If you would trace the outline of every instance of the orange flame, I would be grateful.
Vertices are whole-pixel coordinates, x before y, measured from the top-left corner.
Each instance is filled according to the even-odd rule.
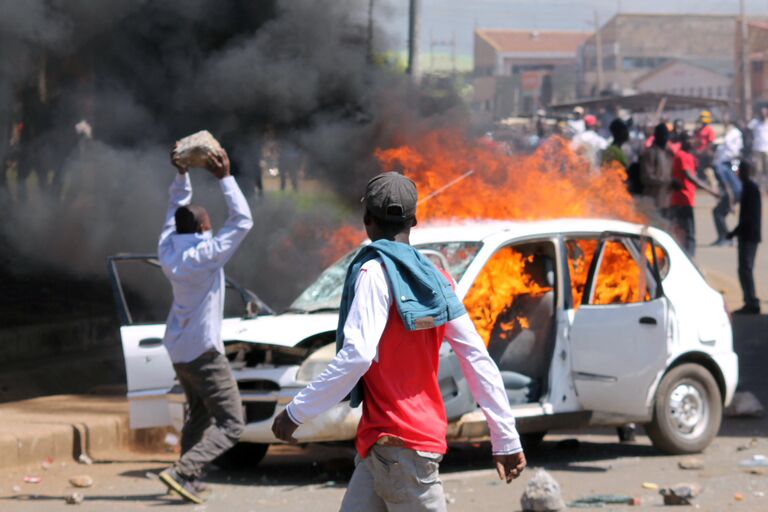
[[[426,134],[409,145],[376,151],[376,156],[385,170],[401,170],[416,182],[421,198],[444,187],[470,170],[474,173],[420,204],[418,214],[419,220],[484,219],[529,220],[568,217],[592,217],[615,218],[633,221],[642,220],[625,185],[626,175],[622,169],[608,166],[600,172],[593,172],[587,162],[572,151],[564,139],[552,138],[531,155],[510,155],[484,144],[467,140],[457,133],[441,130]]]
[[[510,247],[505,247],[492,256],[481,271],[464,300],[465,305],[479,333],[488,346],[491,336],[500,316],[512,307],[517,297],[523,294],[540,295],[552,289],[537,284],[525,270],[526,264],[533,261],[533,255],[526,256]],[[500,323],[502,334],[512,330],[517,326],[524,329],[529,327],[528,319],[524,317],[518,317],[510,321]]]
[[[573,152],[565,139],[552,137],[531,155],[509,155],[497,145],[469,140],[456,131],[438,130],[413,138],[408,145],[377,150],[375,154],[383,169],[400,171],[415,181],[421,198],[417,213],[420,222],[472,219],[515,220],[536,220],[558,218],[608,218],[639,222],[644,221],[626,187],[626,173],[619,165],[607,166],[595,173],[587,161]],[[511,248],[504,248],[490,259],[465,298],[465,305],[487,345],[498,322],[502,337],[516,327],[528,328],[528,318],[518,317],[508,321],[504,316],[521,294],[539,295],[551,290],[538,284],[526,273],[525,266],[531,259]],[[638,300],[641,288],[635,285],[640,276],[640,269],[623,246],[607,244],[593,302],[606,303]],[[578,240],[572,242],[579,250],[569,257],[574,302],[578,308],[584,294],[588,272],[597,247],[597,240]],[[346,227],[329,238],[329,253],[338,258],[344,245],[347,250],[364,237],[360,230]]]

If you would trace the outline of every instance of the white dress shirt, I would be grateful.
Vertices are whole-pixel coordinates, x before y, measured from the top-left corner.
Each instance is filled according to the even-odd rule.
[[[251,213],[246,200],[233,177],[229,176],[219,180],[228,208],[228,219],[215,236],[209,231],[199,234],[176,234],[175,212],[178,207],[190,204],[192,196],[192,188],[188,173],[177,175],[169,190],[170,199],[164,227],[159,239],[158,255],[163,271],[170,281],[173,289],[173,301],[167,320],[163,342],[173,363],[184,363],[192,361],[207,351],[213,350],[224,353],[221,331],[224,307],[225,285],[223,267],[232,256],[253,225]]]
[[[768,152],[768,120],[753,119],[748,126],[753,131],[753,147],[754,151],[766,153]]]
[[[295,423],[301,424],[329,409],[341,401],[364,375],[378,355],[378,345],[387,323],[392,301],[389,283],[380,259],[374,259],[364,264],[355,284],[355,294],[344,328],[344,342],[343,347],[320,375],[294,398],[287,408],[287,413]],[[522,450],[514,419],[498,368],[490,357],[483,341],[477,332],[468,313],[447,323],[445,337],[457,356],[473,396],[485,414],[491,435],[493,454],[511,454]]]

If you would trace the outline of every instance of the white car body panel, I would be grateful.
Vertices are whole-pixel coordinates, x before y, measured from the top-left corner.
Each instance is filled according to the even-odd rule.
[[[473,222],[447,223],[414,229],[410,238],[413,245],[454,241],[482,241],[483,245],[457,285],[457,294],[463,298],[487,261],[501,246],[533,239],[545,240],[568,234],[598,236],[604,232],[651,236],[667,250],[671,263],[668,275],[663,280],[664,297],[647,303],[612,306],[583,306],[577,310],[563,308],[563,294],[559,293],[556,317],[557,333],[550,367],[547,393],[537,403],[514,407],[520,418],[593,411],[593,424],[617,424],[649,418],[656,387],[666,370],[680,358],[695,354],[711,358],[722,375],[725,405],[730,404],[738,379],[738,359],[732,348],[731,326],[721,295],[710,287],[672,238],[661,230],[624,222],[598,219],[560,219],[549,221],[523,222]],[[174,386],[174,372],[163,346],[139,347],[139,341],[149,338],[162,338],[164,325],[132,325],[121,328],[128,380],[128,395],[131,400],[131,427],[180,423],[184,414],[178,399],[167,414],[161,412],[164,395]],[[222,330],[223,339],[290,347],[316,335],[335,331],[338,316],[334,313],[290,314],[247,319],[225,319]],[[295,379],[299,366],[258,366],[233,370],[237,380],[265,379],[278,383],[280,390],[271,394],[242,392],[243,402],[274,400],[276,407],[272,417],[247,424],[242,441],[264,443],[278,442],[271,433],[272,420],[304,385]],[[303,441],[339,441],[353,439],[361,411],[343,403],[298,429],[296,436]],[[474,431],[479,437],[484,416],[478,411],[472,411],[451,424],[448,435],[453,439],[465,438]],[[638,318],[649,315],[657,319],[657,326],[638,324]],[[584,373],[615,378],[611,383],[584,378]],[[566,290],[562,272],[558,271],[557,289]],[[557,244],[558,259],[565,258]]]

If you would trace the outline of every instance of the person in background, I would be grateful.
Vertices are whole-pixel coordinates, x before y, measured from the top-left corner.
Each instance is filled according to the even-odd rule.
[[[643,188],[643,195],[651,199],[656,210],[664,219],[669,217],[670,196],[672,191],[672,163],[675,156],[668,147],[669,132],[666,124],[660,123],[654,129],[651,146],[644,150],[640,158],[640,178]]]
[[[231,173],[229,159],[225,151],[210,156],[206,167],[218,180],[229,211],[228,220],[214,236],[208,212],[201,206],[191,204],[192,190],[188,169],[182,166],[176,153],[172,152],[172,162],[178,172],[170,188],[170,201],[158,246],[158,258],[162,269],[172,286],[173,300],[167,320],[163,343],[168,352],[178,379],[186,395],[189,412],[181,435],[181,456],[175,465],[161,472],[158,478],[171,490],[192,503],[202,503],[205,487],[199,481],[203,468],[238,442],[244,428],[242,401],[228,360],[225,356],[222,338],[225,286],[223,267],[231,258],[253,225],[252,216],[246,200]]]
[[[742,161],[739,166],[738,175],[743,186],[739,216],[739,222],[735,229],[729,233],[728,238],[738,238],[738,273],[744,299],[744,306],[733,313],[737,314],[760,314],[760,303],[757,296],[754,278],[754,265],[758,246],[761,241],[762,219],[761,194],[758,185],[751,177],[753,170],[752,166],[746,161]]]
[[[699,126],[695,133],[694,153],[697,161],[697,176],[704,177],[704,171],[708,168],[712,166],[713,154],[713,146],[716,136],[714,130],[711,125],[712,121],[712,115],[710,111],[705,110],[700,113],[699,120]]]
[[[683,119],[675,119],[672,124],[670,131],[668,146],[671,151],[675,154],[679,151],[680,147],[680,141],[682,137],[685,132],[685,127]]]
[[[417,191],[414,182],[400,174],[388,171],[369,180],[363,200],[363,222],[372,243],[361,250],[349,266],[340,305],[336,357],[318,377],[296,396],[274,420],[272,431],[278,439],[295,442],[293,434],[303,424],[337,404],[352,392],[350,406],[363,405],[362,417],[357,430],[355,468],[341,506],[341,511],[446,511],[446,500],[438,472],[439,463],[446,450],[447,418],[438,380],[439,352],[444,339],[451,345],[457,356],[473,396],[485,414],[490,434],[493,456],[499,477],[508,483],[520,475],[526,463],[501,375],[462,304],[453,291],[454,281],[409,244],[410,228],[416,224]]]
[[[626,173],[629,165],[629,161],[622,147],[629,139],[629,131],[627,126],[622,120],[617,118],[612,121],[609,128],[612,138],[610,146],[603,152],[602,163],[603,166],[610,165],[614,163],[618,163]]]
[[[674,157],[672,169],[673,190],[670,201],[671,209],[671,218],[677,232],[680,244],[692,259],[695,255],[696,242],[695,231],[694,210],[697,188],[707,191],[715,197],[719,197],[719,193],[697,177],[696,172],[696,161],[692,151],[691,136],[684,132],[680,138],[681,147]]]
[[[764,191],[768,190],[768,106],[763,106],[759,111],[758,117],[752,120],[748,125],[752,135],[751,156],[755,166],[753,172],[754,176],[753,178]]]
[[[573,109],[572,118],[567,121],[568,130],[571,137],[575,136],[583,132],[586,128],[584,117],[584,107],[578,106]]]
[[[727,215],[733,212],[740,198],[742,186],[732,168],[734,161],[742,157],[743,143],[742,132],[732,123],[726,120],[724,124],[725,131],[723,141],[716,149],[714,163],[715,176],[720,190],[720,198],[713,210],[713,217],[717,233],[717,238],[712,245],[716,246],[729,245],[733,242],[727,239],[728,231],[726,220]]]
[[[592,170],[599,170],[601,152],[608,148],[608,142],[595,131],[597,126],[597,118],[591,114],[584,117],[585,127],[585,131],[574,136],[571,142],[572,149],[586,158],[589,162]]]

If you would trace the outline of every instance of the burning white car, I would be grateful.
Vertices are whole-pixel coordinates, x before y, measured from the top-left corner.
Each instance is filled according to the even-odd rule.
[[[411,238],[413,244],[455,277],[458,291],[502,374],[511,405],[518,419],[518,429],[529,440],[540,439],[548,429],[641,423],[657,448],[674,454],[703,451],[719,430],[723,409],[733,397],[738,377],[738,356],[733,352],[730,320],[722,296],[710,286],[672,238],[662,230],[619,221],[568,219],[532,222],[482,222],[414,228]],[[300,389],[320,373],[334,355],[334,339],[343,280],[354,251],[327,269],[283,314],[257,314],[258,299],[245,289],[235,287],[248,305],[245,317],[225,319],[222,336],[241,393],[247,425],[241,442],[230,454],[245,453],[250,464],[260,460],[269,444],[280,442],[270,432],[273,419]],[[151,257],[117,256],[110,258],[110,270],[122,322],[121,334],[126,366],[132,428],[182,424],[184,400],[162,342],[163,323],[143,324],[132,319],[117,271],[117,263],[131,258],[149,261]],[[444,343],[439,378],[449,421],[448,442],[488,440],[488,427],[469,390],[456,358]],[[343,403],[297,430],[296,437],[303,443],[353,440],[361,412]]]

